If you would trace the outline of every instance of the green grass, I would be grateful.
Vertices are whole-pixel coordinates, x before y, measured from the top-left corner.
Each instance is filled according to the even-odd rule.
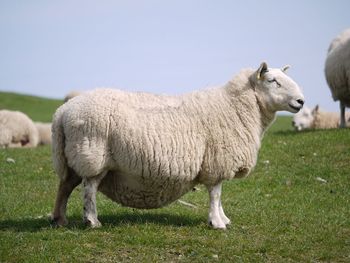
[[[20,95],[15,93],[7,92],[0,92],[0,109],[17,110],[24,112],[34,121],[48,122],[52,122],[52,115],[55,111],[63,102],[63,100],[45,99],[33,96],[27,95]]]
[[[226,231],[211,230],[206,224],[208,209],[208,195],[203,186],[199,192],[192,192],[184,196],[182,200],[195,204],[197,209],[188,207],[176,202],[165,208],[154,210],[139,210],[121,207],[98,193],[98,200],[99,217],[104,226],[99,229],[86,229],[81,221],[82,207],[80,187],[73,192],[68,208],[69,226],[62,228],[51,228],[46,215],[52,211],[57,184],[57,179],[52,169],[49,145],[32,149],[12,149],[0,150],[0,262],[350,262],[350,129],[295,133],[290,127],[291,117],[285,116],[279,118],[264,137],[257,165],[253,173],[247,178],[223,183],[223,203],[226,214],[232,219],[233,225]],[[45,119],[31,109],[40,121]],[[15,163],[7,162],[7,158],[15,159]],[[321,182],[316,178],[322,178],[327,182]]]

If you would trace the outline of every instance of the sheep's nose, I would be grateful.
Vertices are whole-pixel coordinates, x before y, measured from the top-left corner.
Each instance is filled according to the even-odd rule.
[[[303,106],[304,104],[304,100],[302,99],[297,99],[296,101],[301,105]]]

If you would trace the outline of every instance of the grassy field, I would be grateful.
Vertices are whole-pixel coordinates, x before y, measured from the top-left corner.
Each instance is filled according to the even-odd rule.
[[[162,209],[152,210],[139,210],[121,207],[98,193],[99,218],[103,225],[100,229],[86,229],[81,221],[82,207],[80,187],[73,192],[68,208],[69,226],[62,228],[51,228],[46,215],[52,211],[57,184],[57,179],[51,166],[50,147],[39,147],[35,149],[12,149],[0,150],[0,262],[350,262],[350,129],[295,133],[290,126],[291,118],[287,116],[279,117],[264,138],[256,168],[249,178],[225,182],[223,189],[223,203],[226,213],[232,219],[233,225],[226,231],[211,230],[206,224],[208,209],[208,195],[203,186],[197,191],[185,195],[182,200],[195,204],[198,208],[192,208],[176,202]],[[33,98],[34,103],[26,97],[0,93],[0,108],[4,105],[14,105],[39,121],[48,121],[50,116],[60,101],[56,101]],[[15,163],[6,160],[12,158]]]
[[[35,121],[47,122],[51,122],[52,118],[52,114],[54,113],[58,106],[60,106],[63,102],[63,100],[45,99],[33,96],[25,95],[20,95],[15,93],[7,92],[0,92],[0,109],[18,110],[26,113],[29,117]]]

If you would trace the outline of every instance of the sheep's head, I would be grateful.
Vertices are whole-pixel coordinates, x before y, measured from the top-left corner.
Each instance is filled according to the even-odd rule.
[[[292,124],[295,129],[295,130],[299,131],[311,128],[312,124],[314,120],[314,111],[311,111],[311,109],[305,106],[304,105],[303,109],[298,112],[298,113],[294,115],[293,119]],[[317,105],[317,109],[318,111],[318,107]]]
[[[286,66],[281,69],[273,68],[268,68],[267,64],[263,62],[255,73],[251,76],[251,80],[259,97],[266,107],[270,110],[274,112],[279,111],[288,111],[293,113],[297,113],[302,107],[304,103],[304,97],[300,90],[299,86],[289,77],[284,73],[290,66]]]

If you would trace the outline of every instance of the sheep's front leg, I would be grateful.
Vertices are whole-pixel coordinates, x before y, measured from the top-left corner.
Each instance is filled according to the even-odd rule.
[[[98,189],[98,187],[101,181],[105,174],[105,173],[96,177],[88,178],[84,178],[83,181],[83,195],[84,209],[83,220],[85,224],[93,228],[96,228],[101,226],[101,224],[98,219],[97,217],[96,198],[96,193]]]
[[[225,214],[221,203],[221,198],[222,184],[220,181],[220,183],[214,186],[209,186],[208,188],[210,200],[210,205],[208,221],[211,226],[216,229],[226,229],[226,225],[230,224],[230,221]]]
[[[345,106],[341,101],[340,104],[340,128],[344,128],[346,127],[345,114]]]
[[[225,215],[221,202],[221,201],[220,199],[219,210],[220,216],[222,221],[225,225],[226,226],[231,224],[231,220]]]

